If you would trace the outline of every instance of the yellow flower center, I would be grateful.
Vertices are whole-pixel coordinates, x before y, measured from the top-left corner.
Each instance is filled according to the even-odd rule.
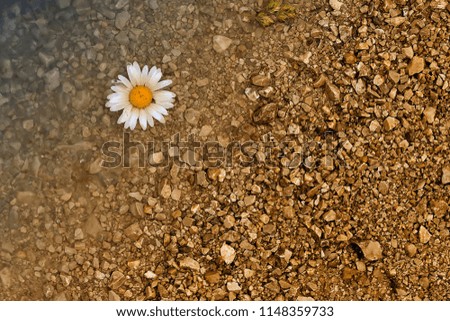
[[[136,86],[130,91],[129,96],[129,100],[132,105],[137,108],[141,109],[146,107],[149,106],[152,100],[152,93],[150,89],[145,86],[141,85],[137,85],[139,86]]]

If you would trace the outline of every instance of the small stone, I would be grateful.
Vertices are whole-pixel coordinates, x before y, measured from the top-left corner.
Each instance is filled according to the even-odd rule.
[[[339,28],[339,36],[342,41],[345,42],[348,40],[352,38],[352,27],[344,25],[340,25]]]
[[[192,125],[197,125],[200,118],[200,112],[194,109],[190,108],[184,112],[184,117],[187,122]]]
[[[438,201],[432,201],[431,204],[431,208],[433,212],[436,217],[440,218],[444,217],[448,210],[449,205],[448,205],[446,201],[442,200]]]
[[[113,291],[111,289],[108,293],[108,300],[111,301],[121,301],[120,296]]]
[[[150,271],[148,271],[144,274],[144,278],[145,277],[148,279],[153,279],[157,277],[157,276],[154,272]]]
[[[163,199],[168,199],[171,195],[172,191],[171,187],[168,181],[165,181],[163,185],[162,186],[160,193],[161,197],[165,198]]]
[[[291,206],[285,206],[283,209],[283,216],[288,219],[291,219],[295,217],[295,209]]]
[[[45,76],[45,82],[48,90],[51,91],[52,91],[60,86],[60,73],[58,68],[56,67],[46,73]]]
[[[200,129],[199,136],[202,137],[206,137],[212,132],[213,128],[209,125],[205,125]]]
[[[203,87],[209,84],[209,80],[208,78],[205,78],[197,80],[197,86],[199,87]]]
[[[417,252],[417,248],[414,244],[408,243],[405,247],[406,252],[409,257],[413,257],[415,256]]]
[[[208,176],[212,181],[216,181],[223,182],[226,176],[226,172],[225,169],[221,168],[209,168],[208,171]]]
[[[208,283],[213,284],[218,283],[220,281],[220,277],[221,277],[219,272],[215,271],[209,271],[205,273],[205,278]]]
[[[381,127],[380,123],[376,120],[375,120],[371,121],[371,122],[369,126],[369,130],[372,132],[374,132],[378,131]]]
[[[223,223],[224,227],[228,229],[234,226],[235,224],[235,220],[234,216],[230,215],[227,215],[225,218]]]
[[[397,17],[391,18],[387,18],[386,21],[389,24],[395,27],[399,26],[400,25],[406,21],[408,19],[405,17],[399,16]]]
[[[307,65],[310,63],[310,59],[312,55],[313,54],[309,51],[306,52],[298,56],[299,61],[303,62],[306,66]]]
[[[70,6],[71,0],[57,0],[56,3],[59,9],[64,9]]]
[[[226,264],[230,264],[234,261],[236,254],[235,250],[232,247],[225,243],[223,243],[222,248],[221,246],[220,253],[222,258]]]
[[[111,275],[111,277],[109,285],[112,290],[120,288],[123,284],[125,282],[126,278],[122,272],[118,271],[114,271]]]
[[[130,20],[131,16],[128,11],[121,11],[116,15],[115,24],[116,28],[117,28],[120,30],[122,30],[128,22]]]
[[[341,8],[344,3],[337,0],[330,0],[329,3],[333,10],[338,11],[340,11]]]
[[[270,83],[270,79],[268,76],[264,75],[254,75],[251,80],[253,85],[263,87],[267,87]]]
[[[409,76],[419,73],[424,70],[425,64],[424,59],[421,57],[414,56],[408,65],[407,68]]]
[[[388,76],[391,81],[395,83],[398,83],[400,79],[400,74],[392,70],[390,70],[388,74]]]
[[[171,196],[172,200],[177,201],[179,201],[181,197],[181,190],[180,190],[176,188],[173,190],[172,191]]]
[[[232,40],[230,38],[223,36],[219,35],[215,35],[213,38],[213,49],[218,53],[222,53],[227,50],[230,45],[232,44]]]
[[[32,119],[27,119],[29,120],[24,120],[22,123],[22,127],[26,130],[28,131],[32,129],[34,126],[34,120]]]
[[[162,151],[158,151],[160,152],[151,153],[153,154],[149,155],[149,162],[151,165],[155,165],[163,163],[164,159],[165,159],[164,154]]]
[[[157,8],[159,7],[157,1],[158,0],[149,0],[149,7],[153,10],[159,9]]]
[[[248,99],[254,102],[255,102],[259,99],[260,95],[259,95],[258,91],[252,88],[246,88],[244,92]]]
[[[344,54],[344,60],[346,64],[353,64],[357,62],[357,58],[354,54],[353,52],[349,52]]]
[[[132,261],[128,261],[127,264],[129,268],[134,269],[138,268],[140,265],[140,260],[130,260]]]
[[[370,261],[374,261],[382,258],[382,251],[380,243],[376,241],[365,241],[358,243],[358,245],[361,249],[364,255],[364,257]]]
[[[379,183],[378,187],[378,191],[383,195],[387,195],[387,194],[389,190],[389,186],[387,182],[383,181]]]
[[[139,238],[143,233],[142,229],[140,228],[139,223],[134,223],[126,228],[124,231],[125,236],[134,241],[138,240]]]
[[[3,287],[7,289],[8,288],[12,285],[12,280],[11,271],[9,268],[5,267],[4,268],[0,270],[0,278],[1,282],[3,285]]]
[[[118,0],[116,3],[115,8],[117,9],[121,9],[127,5],[129,4],[129,0]]]
[[[100,173],[103,168],[102,166],[103,160],[100,156],[91,163],[90,165],[89,163],[89,170],[88,168],[89,174],[94,175]]]
[[[200,264],[195,260],[189,257],[186,257],[180,261],[180,267],[188,268],[194,270],[199,271],[200,269]]]
[[[241,288],[238,283],[233,281],[234,282],[229,282],[227,283],[227,287],[228,291],[233,292],[237,292],[241,291]]]
[[[352,84],[357,94],[360,95],[364,94],[366,91],[366,84],[364,80],[360,78],[356,81],[353,81]]]
[[[275,103],[271,103],[264,105],[253,112],[253,121],[257,124],[272,124],[275,119],[277,112],[277,105]]]
[[[443,185],[450,183],[450,165],[447,165],[443,167],[442,180],[442,184],[445,184]]]
[[[339,88],[335,85],[329,82],[326,82],[325,87],[325,91],[327,95],[330,100],[336,102],[340,101],[340,93]]]
[[[138,201],[141,201],[143,197],[140,192],[130,192],[128,195]]]
[[[429,239],[430,241],[431,235],[427,229],[423,226],[422,225],[419,229],[419,239],[422,244],[428,243]]]
[[[76,228],[74,235],[75,240],[80,240],[84,239],[84,233],[82,229],[80,228]]]
[[[208,181],[206,177],[206,173],[203,171],[198,171],[196,175],[196,183],[201,186],[203,187],[207,187],[208,185]]]
[[[414,52],[412,47],[410,46],[408,47],[402,48],[402,51],[405,56],[409,59],[413,58],[414,56]]]
[[[386,131],[389,131],[393,129],[399,124],[399,120],[393,117],[390,116],[386,118],[383,124],[383,126]]]
[[[427,123],[432,124],[434,121],[436,112],[436,108],[428,106],[428,108],[427,106],[423,112],[424,118],[425,119]]]
[[[39,52],[38,56],[40,60],[44,65],[48,69],[55,60],[54,56],[49,55],[43,52]]]
[[[245,270],[244,268],[244,277],[246,278],[250,278],[254,276],[255,275],[255,271],[246,268]]]
[[[254,195],[250,195],[245,197],[244,198],[244,202],[245,206],[249,206],[255,203],[256,199],[256,196]]]
[[[343,271],[342,272],[342,278],[345,280],[349,280],[353,278],[354,276],[358,274],[358,270],[353,269],[348,267],[344,267]]]
[[[103,229],[100,223],[97,219],[94,214],[91,214],[87,220],[84,226],[83,230],[88,234],[94,237],[97,237],[103,230]]]
[[[376,75],[373,80],[373,82],[376,86],[380,87],[384,82],[384,78],[380,75]]]
[[[10,59],[1,59],[0,62],[0,77],[6,79],[11,79],[13,76],[13,71],[12,64]]]
[[[327,212],[323,215],[323,219],[328,222],[335,221],[337,216],[335,211],[333,210],[331,210]]]
[[[130,38],[127,31],[125,30],[121,30],[115,37],[115,38],[118,44],[123,45],[128,45],[130,40]]]

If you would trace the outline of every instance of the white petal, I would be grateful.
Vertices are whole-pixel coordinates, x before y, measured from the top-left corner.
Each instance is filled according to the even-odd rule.
[[[131,112],[131,108],[125,108],[122,113],[117,122],[119,124],[124,123],[129,120]]]
[[[150,78],[154,76],[158,69],[156,66],[153,66],[148,73],[148,78]]]
[[[173,92],[165,90],[159,90],[153,93],[153,97],[156,103],[162,102],[164,101],[168,101],[172,102],[176,95]]]
[[[166,109],[162,106],[157,104],[153,104],[152,103],[151,108],[154,110],[163,115],[168,115],[168,113]]]
[[[156,69],[151,76],[150,74],[149,77],[147,79],[146,85],[153,91],[157,90],[153,88],[159,81],[161,79],[162,75],[161,69],[157,68]]]
[[[148,123],[150,126],[150,127],[154,127],[154,124],[153,117],[150,112],[151,107],[147,107],[145,110],[145,111],[147,115],[147,119]]]
[[[165,87],[170,86],[168,85],[172,84],[172,80],[164,80],[160,82],[159,82],[152,87],[152,90],[155,91],[156,91]]]
[[[132,89],[133,86],[129,80],[125,77],[121,75],[118,76],[119,79],[127,88]]]
[[[130,117],[129,120],[128,118],[124,124],[124,128],[126,129],[130,127]]]
[[[164,103],[159,103],[159,105],[160,105],[166,109],[166,110],[169,109],[173,108],[174,104],[170,102],[162,102]]]
[[[127,87],[120,85],[114,85],[116,86],[112,86],[111,88],[114,92],[119,93],[129,93],[129,89]]]
[[[147,115],[145,111],[145,109],[140,109],[139,112],[139,121],[140,125],[144,131],[147,127]]]
[[[121,103],[119,104],[115,104],[111,106],[110,110],[113,112],[118,111],[124,109],[129,106],[129,103]]]
[[[157,119],[159,122],[164,123],[165,121],[163,116],[155,110],[151,108],[150,110],[150,114],[151,114],[153,118]]]
[[[130,129],[133,130],[134,130],[139,116],[139,112],[138,109],[134,108],[133,108],[131,112],[131,115],[129,121]]]
[[[139,65],[135,62],[131,65],[132,64],[127,65],[127,70],[130,81],[133,86],[137,86],[140,79],[140,77],[141,71]]]
[[[142,70],[140,80],[140,85],[145,85],[146,81],[148,77],[148,67],[149,66],[145,65]]]

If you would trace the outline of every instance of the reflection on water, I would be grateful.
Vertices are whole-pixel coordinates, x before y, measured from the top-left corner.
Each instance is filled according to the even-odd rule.
[[[136,60],[141,63],[160,66],[167,77],[175,80],[172,89],[181,100],[170,113],[166,126],[160,125],[150,130],[133,132],[133,139],[144,140],[149,135],[158,141],[177,132],[197,134],[203,125],[223,116],[223,104],[230,104],[232,89],[226,85],[228,92],[218,92],[214,96],[208,87],[200,88],[198,92],[191,91],[199,79],[216,85],[229,84],[230,66],[216,64],[233,53],[213,56],[211,43],[214,33],[231,33],[241,29],[239,21],[230,19],[234,6],[226,1],[213,7],[206,1],[92,1],[81,0],[33,1],[1,1],[0,66],[0,137],[1,201],[0,233],[1,253],[0,274],[4,288],[1,299],[80,299],[109,298],[106,290],[96,294],[64,290],[71,282],[76,287],[89,279],[94,265],[97,270],[99,257],[116,255],[101,246],[140,216],[135,198],[130,202],[128,194],[132,192],[158,200],[160,184],[167,181],[168,169],[103,169],[98,167],[101,145],[110,140],[120,140],[124,128],[116,123],[118,115],[109,112],[103,107],[112,80],[125,71],[125,64]],[[155,206],[156,211],[169,215],[175,204],[172,200],[160,199]],[[237,120],[241,111],[227,110],[229,121],[215,128],[217,134],[229,133],[230,116]],[[189,192],[188,177],[182,184],[175,174],[172,179],[173,188]],[[111,257],[110,268],[103,266],[104,273],[110,273],[119,263]],[[187,108],[192,116],[186,123],[184,113]],[[99,278],[94,288],[104,288],[103,282]],[[229,63],[236,65],[236,57]],[[215,63],[218,69],[210,70]]]

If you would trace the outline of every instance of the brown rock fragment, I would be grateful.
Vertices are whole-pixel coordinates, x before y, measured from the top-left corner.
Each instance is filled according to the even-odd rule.
[[[220,280],[220,273],[216,271],[209,271],[205,273],[205,278],[208,283],[213,284],[218,283]]]
[[[393,117],[389,116],[390,117],[387,117],[383,123],[383,126],[386,131],[389,131],[393,129],[399,124],[399,120]]]
[[[196,271],[200,270],[200,264],[195,260],[189,257],[185,257],[187,258],[183,258],[180,262],[180,267],[188,268]]]
[[[405,247],[406,252],[409,257],[413,257],[415,256],[417,252],[417,248],[414,244],[408,243]]]
[[[339,88],[335,85],[329,82],[328,81],[325,85],[325,91],[327,95],[330,100],[336,102],[340,101],[340,92]]]
[[[257,109],[253,114],[253,121],[257,124],[271,124],[275,119],[277,111],[277,105],[274,103],[269,103]]]
[[[446,167],[445,165],[442,171],[442,184],[446,184],[450,183],[450,165],[447,165]]]
[[[408,72],[409,76],[419,73],[423,70],[425,66],[425,62],[423,58],[422,57],[414,56],[411,60],[407,67]]]
[[[382,249],[380,243],[376,241],[365,241],[358,243],[358,245],[361,249],[363,253],[365,258],[371,261],[374,261],[382,258]]]
[[[428,243],[431,237],[431,235],[427,229],[423,226],[421,226],[419,230],[419,238],[420,242],[424,244]]]
[[[256,86],[262,87],[266,87],[269,86],[270,82],[270,78],[268,76],[264,75],[257,75],[252,77],[252,84]]]
[[[423,112],[424,118],[425,119],[427,123],[432,124],[434,121],[436,112],[436,108],[428,106],[428,108],[427,106]]]

